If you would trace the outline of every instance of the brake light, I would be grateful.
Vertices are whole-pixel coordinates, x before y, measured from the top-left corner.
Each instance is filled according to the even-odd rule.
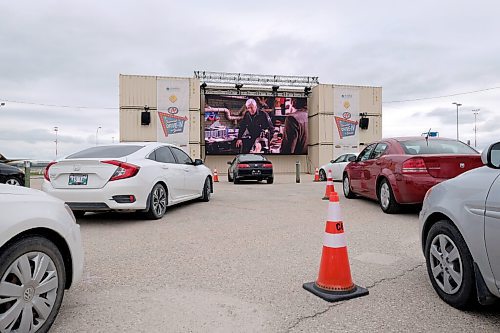
[[[402,169],[402,173],[409,174],[421,174],[428,173],[426,165],[423,159],[421,158],[412,158],[403,162]]]
[[[113,160],[109,160],[111,161],[102,161],[101,163],[111,164],[117,166],[117,168],[114,173],[109,180],[110,181],[114,181],[116,180],[129,178],[135,176],[138,172],[140,168],[140,167],[135,165],[119,161]]]
[[[270,163],[265,163],[267,164],[263,164],[263,168],[272,168],[273,165]]]
[[[48,181],[50,181],[49,173],[47,172],[49,172],[49,168],[53,165],[57,163],[58,162],[53,161],[49,163],[46,167],[44,171],[44,179]]]
[[[248,164],[239,164],[238,163],[237,168],[250,168],[250,165]]]

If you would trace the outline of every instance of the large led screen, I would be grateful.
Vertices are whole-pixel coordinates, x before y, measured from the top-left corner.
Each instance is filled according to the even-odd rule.
[[[233,155],[243,153],[251,153],[293,155],[307,154],[308,134],[308,123],[307,98],[272,97],[211,95],[205,95],[204,121],[205,147],[207,155]]]

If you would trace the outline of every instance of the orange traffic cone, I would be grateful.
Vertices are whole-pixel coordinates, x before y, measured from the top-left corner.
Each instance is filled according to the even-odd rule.
[[[213,182],[219,182],[218,173],[217,174],[217,169],[214,169],[213,176]]]
[[[319,169],[317,168],[315,169],[314,182],[318,182],[320,181],[319,176]]]
[[[330,194],[332,193],[336,193],[334,186],[331,169],[330,171],[329,169],[328,173],[326,187],[324,197],[321,199],[325,200],[329,200]]]
[[[367,295],[369,293],[367,289],[357,286],[352,281],[343,224],[342,220],[338,194],[334,192],[330,194],[329,203],[328,214],[325,231],[322,254],[319,272],[317,281],[303,284],[303,288],[321,298],[327,301],[332,302],[354,298]]]

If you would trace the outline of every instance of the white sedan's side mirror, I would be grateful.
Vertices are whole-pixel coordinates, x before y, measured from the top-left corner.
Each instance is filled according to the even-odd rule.
[[[481,155],[481,159],[483,163],[484,164],[491,168],[498,169],[500,169],[500,142],[497,142],[490,145],[483,151]]]

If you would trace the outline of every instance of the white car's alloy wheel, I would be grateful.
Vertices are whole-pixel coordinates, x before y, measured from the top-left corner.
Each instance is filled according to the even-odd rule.
[[[166,208],[167,204],[166,193],[164,188],[160,185],[161,186],[156,186],[153,192],[153,196],[152,201],[153,209],[156,215],[160,217],[164,215]]]
[[[9,331],[13,329],[20,332],[36,332],[45,322],[53,310],[56,301],[59,285],[59,280],[57,270],[53,261],[47,254],[40,252],[29,252],[18,257],[9,267],[4,273],[0,281],[0,331]]]

